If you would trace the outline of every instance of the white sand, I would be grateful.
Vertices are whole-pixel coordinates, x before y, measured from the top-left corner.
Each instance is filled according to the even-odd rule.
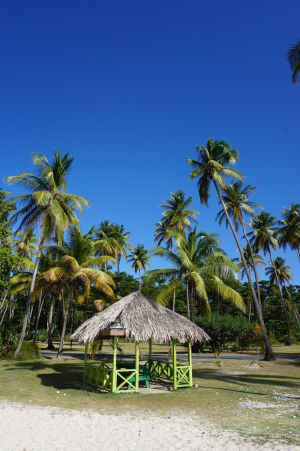
[[[247,442],[235,433],[217,430],[199,420],[183,416],[158,416],[123,414],[118,415],[81,411],[61,410],[53,408],[13,404],[2,402],[0,406],[0,450],[6,451],[11,450],[29,451],[66,450],[87,450],[91,451],[96,450],[136,450],[141,451],[160,450],[244,450],[270,450],[297,449],[293,447],[287,447],[271,444],[267,446],[260,447],[252,443]]]

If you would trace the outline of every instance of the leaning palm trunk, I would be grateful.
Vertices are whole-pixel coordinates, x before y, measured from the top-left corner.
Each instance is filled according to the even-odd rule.
[[[284,287],[288,296],[290,303],[292,307],[295,319],[295,320],[297,323],[297,324],[300,331],[300,322],[299,315],[297,307],[292,299],[292,298],[288,289],[286,285],[284,285]]]
[[[188,283],[187,281],[186,288],[186,296],[187,310],[187,314],[189,320],[190,318],[190,308],[189,293],[189,288]]]
[[[23,322],[22,329],[18,344],[14,354],[14,359],[16,359],[17,358],[24,340],[26,332],[28,321],[30,317],[30,313],[31,303],[33,295],[38,268],[39,263],[41,254],[41,250],[43,245],[43,239],[41,239],[40,242],[36,258],[35,265],[31,282],[28,299],[27,302],[26,309]]]
[[[11,296],[8,301],[5,308],[0,321],[0,326],[1,326],[6,316],[8,310],[12,301],[13,297],[14,296]]]
[[[35,328],[33,339],[33,342],[36,343],[37,334],[38,330],[38,326],[41,312],[43,306],[43,302],[44,302],[42,290],[41,291],[39,297],[37,309],[36,315]]]
[[[275,276],[280,294],[281,304],[285,315],[287,328],[287,337],[285,343],[288,346],[292,345],[291,344],[291,332],[289,316],[285,301],[283,295],[282,290],[277,271],[276,267],[274,263],[270,249],[268,250],[271,263],[274,269]]]
[[[0,312],[1,312],[7,297],[8,291],[7,289],[2,295],[2,298],[0,304]]]
[[[243,232],[249,248],[252,262],[255,277],[256,287],[257,297],[259,302],[260,308],[262,308],[261,303],[261,296],[259,284],[259,280],[257,270],[255,261],[252,247],[245,229],[245,226],[243,214],[241,212],[241,224]]]
[[[215,180],[213,182],[219,199],[225,214],[226,218],[231,230],[238,248],[241,258],[248,280],[251,290],[252,296],[256,311],[257,315],[261,328],[263,336],[265,347],[265,355],[264,359],[267,361],[276,360],[270,343],[265,324],[263,318],[261,307],[259,303],[257,295],[253,285],[251,275],[244,256],[238,237],[226,208],[225,204],[222,197],[218,186]]]
[[[61,338],[58,352],[57,356],[58,358],[62,356],[63,347],[64,345],[64,341],[66,330],[67,323],[68,319],[69,312],[71,300],[71,296],[70,293],[67,297],[67,301],[63,317],[64,317],[63,324],[63,326],[61,334]]]
[[[52,342],[52,337],[55,327],[55,321],[53,321],[53,317],[54,301],[55,303],[54,297],[52,297],[50,305],[49,313],[48,326],[47,345],[48,343],[47,349],[52,350],[54,349],[53,340]]]

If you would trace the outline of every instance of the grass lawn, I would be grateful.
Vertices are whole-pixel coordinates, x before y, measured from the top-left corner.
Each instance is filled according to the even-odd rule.
[[[74,409],[90,409],[100,412],[121,413],[127,411],[140,411],[150,415],[157,413],[164,415],[185,414],[207,421],[226,429],[234,430],[261,442],[273,440],[300,445],[300,362],[289,360],[273,362],[262,362],[262,366],[248,361],[225,361],[222,367],[217,366],[215,361],[200,361],[193,364],[193,381],[199,387],[190,389],[183,389],[165,394],[144,395],[140,394],[101,394],[79,388],[82,378],[83,361],[75,358],[66,358],[59,360],[52,358],[39,360],[23,362],[17,361],[0,361],[0,400],[7,400],[13,402]],[[300,346],[274,348],[277,353],[300,353]],[[125,352],[131,352],[130,344],[126,346]],[[107,345],[103,352],[110,352],[111,348]],[[76,345],[75,350],[83,350]],[[154,351],[162,351],[162,346]],[[169,351],[167,345],[163,351]],[[145,344],[145,354],[148,349]]]

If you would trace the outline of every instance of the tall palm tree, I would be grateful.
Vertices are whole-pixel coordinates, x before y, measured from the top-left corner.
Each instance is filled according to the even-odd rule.
[[[278,222],[278,237],[279,244],[285,251],[288,246],[297,253],[299,259],[300,261],[300,204],[292,204],[291,206],[282,210],[282,218]]]
[[[248,268],[250,272],[251,273],[257,271],[257,269],[263,269],[265,265],[264,259],[257,253],[254,252],[252,248],[249,244],[247,244],[243,251],[245,260]],[[241,271],[241,277],[243,280],[246,275],[246,272],[242,261],[240,257],[239,259],[233,259],[238,261],[237,268],[237,269]],[[249,321],[250,323],[251,313],[252,303],[251,288],[250,290],[250,294],[249,313],[248,318],[249,316]],[[258,288],[258,292],[260,293],[260,288]],[[256,282],[257,285],[260,282]],[[261,304],[261,300],[260,298],[260,302]],[[254,270],[255,267],[255,271]]]
[[[163,257],[173,263],[173,267],[149,271],[146,276],[151,277],[159,275],[163,275],[169,279],[169,283],[166,288],[162,289],[158,297],[158,302],[166,305],[169,301],[173,289],[185,285],[187,302],[187,311],[188,317],[194,320],[195,312],[195,301],[199,303],[199,308],[206,317],[210,317],[211,313],[209,302],[209,296],[214,295],[218,295],[224,300],[231,302],[244,312],[246,307],[240,295],[226,283],[235,278],[235,267],[233,263],[219,247],[219,241],[215,235],[200,233],[195,229],[186,237],[182,237],[175,251],[161,247],[154,250],[153,254]]]
[[[300,72],[300,39],[298,42],[291,47],[287,54],[287,58],[291,68],[292,74],[292,82],[297,85],[298,80]]]
[[[119,250],[119,243],[118,243],[116,230],[114,224],[109,222],[109,219],[101,222],[98,228],[93,228],[92,231],[94,232],[96,244],[97,254],[104,256],[110,256],[114,258],[117,263],[117,257]],[[107,266],[105,261],[104,267],[107,272]]]
[[[284,312],[286,317],[287,331],[287,336],[286,345],[291,345],[290,330],[290,323],[288,314],[285,302],[283,295],[281,286],[276,267],[274,262],[272,254],[271,249],[276,250],[278,249],[278,241],[276,235],[277,231],[276,224],[276,218],[269,213],[264,211],[252,219],[250,226],[253,230],[249,234],[251,244],[257,251],[262,250],[264,254],[269,256],[271,262],[271,266],[274,268],[274,272],[280,294],[281,301]]]
[[[206,144],[201,147],[195,146],[198,153],[198,160],[188,159],[188,163],[194,168],[190,175],[191,179],[197,178],[198,190],[201,203],[204,203],[207,207],[210,194],[211,185],[214,186],[221,205],[225,214],[226,220],[230,228],[238,248],[239,253],[245,269],[253,298],[259,322],[261,327],[265,345],[265,360],[275,360],[275,358],[269,339],[263,318],[261,307],[255,290],[249,270],[245,261],[241,244],[222,197],[222,191],[226,186],[225,177],[229,177],[241,180],[243,179],[242,175],[236,170],[228,166],[236,163],[238,156],[237,151],[230,148],[229,144],[223,141],[209,139]]]
[[[124,225],[114,224],[115,233],[115,237],[117,244],[116,249],[117,271],[119,274],[120,270],[120,263],[122,256],[126,259],[127,259],[127,250],[131,249],[133,247],[132,246],[128,240],[130,235],[130,232],[126,231]]]
[[[185,192],[179,190],[170,194],[170,199],[165,200],[161,207],[164,210],[162,214],[163,220],[166,225],[170,228],[173,228],[182,234],[185,234],[187,230],[191,230],[191,223],[196,221],[196,216],[199,212],[195,210],[188,208],[192,201],[192,197],[185,198]]]
[[[162,220],[156,223],[156,229],[154,233],[154,240],[159,247],[164,241],[167,248],[173,251],[174,241],[176,235],[181,234],[185,236],[187,231],[191,229],[191,223],[196,221],[196,215],[200,212],[188,208],[192,201],[192,197],[185,198],[185,192],[178,190],[175,192],[171,193],[170,199],[165,200],[161,206],[164,210],[162,214]],[[172,308],[175,312],[176,296],[176,290],[173,291],[173,303]]]
[[[33,270],[34,268],[34,262],[38,248],[37,244],[38,242],[38,238],[36,234],[35,234],[33,230],[25,230],[24,233],[17,232],[12,240],[12,244],[15,249],[16,254],[21,257],[22,261],[20,269],[24,271]]]
[[[250,268],[245,258],[248,267],[251,273],[253,268],[255,278],[257,295],[260,306],[261,304],[261,298],[259,284],[259,280],[255,262],[254,253],[248,237],[245,226],[245,216],[249,217],[253,216],[255,207],[262,207],[256,202],[250,201],[249,197],[256,188],[248,184],[245,187],[241,181],[236,181],[227,186],[222,189],[222,197],[228,214],[231,218],[235,227],[236,233],[241,225],[244,236],[247,242],[247,251],[252,259],[252,264]],[[225,219],[227,228],[228,223],[224,209],[222,207],[217,216],[220,225]]]
[[[145,271],[146,267],[149,267],[149,254],[147,248],[146,250],[143,244],[138,244],[132,251],[132,253],[128,256],[128,260],[131,264],[131,268],[133,268],[135,272],[135,273],[139,272],[139,291],[141,291],[141,270]]]
[[[37,173],[33,173],[23,172],[16,176],[7,177],[8,184],[18,184],[29,193],[13,197],[12,201],[21,204],[21,208],[13,215],[12,220],[14,222],[20,221],[17,231],[24,229],[30,231],[39,228],[41,232],[40,239],[27,302],[20,339],[13,357],[17,358],[25,336],[30,312],[30,307],[34,290],[42,247],[47,239],[54,237],[57,242],[62,242],[65,229],[72,223],[79,223],[75,211],[78,210],[83,213],[83,207],[88,205],[88,201],[82,196],[66,193],[66,181],[67,175],[70,170],[73,160],[67,153],[63,156],[55,151],[54,156],[54,161],[51,165],[45,155],[39,155],[33,154],[33,162],[37,169]]]

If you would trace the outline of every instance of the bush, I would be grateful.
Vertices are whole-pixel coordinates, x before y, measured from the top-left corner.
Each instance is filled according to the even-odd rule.
[[[262,342],[262,336],[260,326],[254,323],[249,323],[244,316],[237,316],[213,314],[210,321],[203,318],[196,318],[196,324],[204,329],[211,338],[209,344],[214,352],[218,353],[222,350],[226,349],[237,350],[242,350],[260,347]]]
[[[18,356],[18,360],[35,360],[40,358],[40,351],[38,347],[35,343],[27,341],[24,341],[21,348]],[[13,358],[16,346],[12,346],[14,347],[9,347],[4,350],[3,349],[2,357],[8,359]]]

